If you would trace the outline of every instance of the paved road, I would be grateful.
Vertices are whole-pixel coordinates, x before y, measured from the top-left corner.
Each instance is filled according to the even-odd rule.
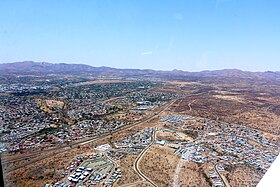
[[[230,187],[229,183],[228,182],[224,177],[223,174],[222,176],[218,169],[218,162],[215,166],[215,169],[218,174],[220,177],[225,186],[226,187]]]
[[[122,128],[116,130],[111,133],[107,133],[102,135],[98,137],[91,138],[86,140],[84,140],[67,145],[65,145],[49,149],[41,151],[37,151],[24,156],[18,157],[20,158],[15,158],[7,160],[2,160],[2,164],[9,163],[16,161],[19,161],[29,159],[29,158],[37,156],[41,154],[43,155],[43,157],[38,159],[35,159],[35,161],[31,161],[27,163],[20,166],[18,166],[10,170],[7,170],[3,172],[6,173],[19,169],[28,165],[58,154],[62,153],[66,151],[69,151],[69,149],[63,149],[65,148],[77,145],[79,145],[103,139],[112,135],[116,133],[130,129],[141,124],[149,121],[153,119],[159,115],[162,112],[176,101],[177,100],[174,100],[172,101],[157,112],[152,116],[142,121],[129,126],[125,126]],[[57,150],[61,150],[58,152],[56,152],[53,154],[45,156],[44,153],[47,153],[52,151],[56,151]]]
[[[151,142],[140,154],[136,159],[134,163],[134,168],[137,173],[144,179],[152,185],[152,186],[157,187],[157,185],[147,177],[143,174],[139,168],[139,163],[141,159],[148,149],[154,144],[155,140],[156,129],[153,133],[152,137],[152,141]]]

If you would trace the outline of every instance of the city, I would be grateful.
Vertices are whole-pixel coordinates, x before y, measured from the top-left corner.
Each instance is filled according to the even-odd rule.
[[[48,187],[87,186],[165,186],[181,184],[196,183],[193,178],[184,177],[183,168],[191,166],[193,175],[205,186],[233,186],[240,174],[236,173],[241,169],[249,172],[244,184],[256,185],[261,176],[265,174],[279,153],[279,135],[271,133],[270,129],[257,128],[253,125],[244,125],[205,117],[196,114],[197,100],[209,87],[193,82],[184,82],[136,79],[117,77],[109,79],[97,77],[91,79],[72,77],[62,82],[58,81],[65,75],[60,75],[52,78],[43,76],[29,77],[29,83],[13,85],[2,81],[1,130],[1,149],[3,160],[4,172],[8,180],[15,184],[19,182],[31,185],[36,181],[38,185]],[[182,100],[197,95],[194,100],[189,102],[186,106]],[[20,180],[14,181],[11,177],[21,172]],[[44,87],[37,85],[38,80],[44,80]],[[43,172],[38,173],[37,168],[45,168]],[[207,91],[217,97],[217,92]],[[166,172],[157,169],[166,167]],[[55,161],[60,165],[53,165]]]
[[[280,13],[280,1],[250,0],[165,0],[161,1],[139,0],[40,0],[0,0],[0,187],[279,187],[280,159]]]

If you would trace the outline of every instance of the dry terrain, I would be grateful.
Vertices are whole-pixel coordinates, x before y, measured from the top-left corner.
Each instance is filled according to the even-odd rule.
[[[198,186],[196,187],[205,186],[209,186],[205,179],[203,175],[203,171],[197,164],[182,160],[179,156],[174,154],[174,149],[157,145],[153,145],[147,153],[143,157],[140,163],[140,168],[142,172],[160,187],[169,186]]]
[[[99,80],[89,81],[78,83],[70,85],[73,86],[78,86],[87,85],[98,84],[113,83],[125,82],[129,82],[131,81],[123,80],[107,79],[97,79]]]
[[[256,186],[262,177],[262,174],[258,173],[254,170],[247,166],[242,166],[233,168],[232,169],[226,177],[232,187],[251,187]]]
[[[133,166],[134,160],[135,160],[137,156],[135,155],[128,155],[121,160],[116,163],[120,166],[120,167],[122,171],[122,175],[123,177],[119,180],[117,182],[114,186],[121,186],[125,184],[133,183],[137,181],[141,181],[141,179],[139,175],[134,171]]]
[[[200,187],[210,187],[210,185],[206,180],[203,173],[204,173],[203,168],[201,167],[197,164],[192,162],[184,161],[183,162],[181,169],[180,167],[179,179],[177,183],[174,183],[177,185],[172,185],[176,187],[182,186],[189,187],[195,187],[193,186]]]
[[[157,131],[157,139],[162,140],[177,141],[185,141],[192,140],[191,138],[182,133],[178,133],[181,137],[182,138],[177,137],[174,133],[168,132],[159,131],[158,133]]]
[[[46,112],[53,112],[54,110],[61,109],[63,108],[65,104],[64,103],[64,102],[56,100],[47,100],[37,99],[36,101],[38,105],[41,109],[42,110]]]
[[[216,90],[222,88],[212,87],[205,87],[202,86],[198,89],[193,89],[193,94],[188,95],[182,99],[178,100],[173,106],[173,112],[183,112],[190,115],[194,116],[203,117],[224,122],[233,123],[249,126],[275,135],[279,136],[280,132],[280,118],[279,113],[280,101],[278,96],[271,96],[271,94],[262,92],[262,93],[255,92],[248,87],[246,91],[238,91],[240,92],[232,91],[222,91]]]
[[[271,88],[260,86],[259,88],[255,85],[252,87],[246,84],[240,85],[217,85],[192,82],[182,82],[176,81],[163,88],[158,88],[159,90],[174,91],[185,95],[176,101],[171,107],[152,119],[142,124],[115,134],[100,141],[71,148],[71,150],[58,154],[54,151],[45,154],[51,154],[55,155],[45,159],[40,159],[45,155],[38,155],[38,161],[22,168],[6,174],[7,186],[10,187],[41,186],[46,183],[61,180],[60,175],[65,167],[77,156],[88,152],[91,153],[94,145],[99,145],[105,143],[111,143],[123,137],[128,136],[138,131],[147,127],[153,127],[160,124],[164,127],[158,120],[169,115],[188,115],[210,119],[225,122],[243,125],[255,128],[265,132],[264,137],[269,141],[280,145],[280,97],[275,93],[280,93],[280,88],[276,87]],[[160,187],[171,186],[177,187],[182,186],[199,187],[210,186],[206,180],[203,167],[197,164],[182,160],[178,155],[174,154],[175,150],[166,146],[153,145],[144,155],[141,160],[139,165],[142,172],[156,184]],[[262,174],[246,166],[234,167],[226,176],[231,186],[235,187],[242,186],[254,186],[260,179]],[[122,170],[122,178],[115,183],[114,186],[120,186],[136,182],[142,180],[133,169],[133,165],[136,155],[128,155],[117,163]],[[57,100],[38,100],[37,103],[45,112],[52,112],[53,107],[60,109],[64,107],[64,103]],[[157,139],[161,139],[175,141],[183,141],[191,139],[178,131],[183,138],[176,137],[173,133],[157,131]],[[201,121],[189,120],[182,125],[200,127],[205,122]],[[153,116],[162,108],[159,107],[141,116],[145,119],[149,116]],[[82,83],[85,84],[97,84],[101,83],[118,82],[113,80],[108,81],[104,80]],[[28,163],[29,160],[15,162],[5,168],[12,168],[18,165]],[[121,119],[125,118],[126,113],[118,113],[109,117]],[[150,186],[146,183],[138,183],[133,186]],[[167,127],[171,129],[177,124],[168,124]],[[17,157],[17,155],[11,157]]]
[[[28,165],[10,172],[3,174],[7,182],[6,185],[8,187],[40,187],[47,183],[55,181],[61,180],[61,174],[70,163],[75,160],[76,157],[81,155],[92,154],[97,153],[92,148],[96,146],[96,143],[101,144],[107,142],[101,139],[99,142],[86,144],[82,146],[77,146],[70,148],[64,148],[68,150],[64,152],[59,152],[62,150],[55,151],[51,151],[35,157],[34,159],[30,159],[31,163],[27,160]],[[23,161],[18,161],[13,163],[10,167],[17,167],[17,165],[21,165]],[[48,158],[44,158],[49,155],[53,155]],[[9,168],[8,166],[4,168]]]

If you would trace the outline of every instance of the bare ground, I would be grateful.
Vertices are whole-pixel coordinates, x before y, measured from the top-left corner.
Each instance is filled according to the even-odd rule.
[[[202,169],[196,164],[181,160],[179,156],[174,154],[174,149],[162,146],[154,145],[143,157],[140,163],[140,168],[142,172],[160,187],[175,186],[195,186],[200,187],[209,186],[202,174]]]

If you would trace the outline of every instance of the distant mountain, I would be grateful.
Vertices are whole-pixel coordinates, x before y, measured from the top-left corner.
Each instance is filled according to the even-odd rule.
[[[257,80],[274,81],[280,81],[280,72],[273,72],[269,71],[265,72],[254,72],[244,71],[236,69],[229,69],[209,71],[193,72],[189,72],[175,69],[171,71],[159,71],[148,69],[120,69],[108,67],[94,67],[89,65],[81,64],[77,64],[55,63],[42,62],[24,61],[25,62],[4,63],[0,65],[0,74],[31,74],[29,73],[38,74],[89,74],[105,76],[111,76],[134,77],[146,77],[159,78],[169,80],[201,81],[206,82],[211,82],[215,81],[236,83],[244,80],[253,82]]]
[[[154,70],[127,69],[119,69],[103,66],[99,67],[95,67],[88,65],[82,64],[78,64],[56,63],[40,62],[26,61],[22,61],[24,62],[4,63],[0,64],[0,74],[1,72],[8,73],[41,73],[45,74],[54,73],[94,73],[94,72],[98,73],[104,73],[108,72],[113,73],[125,73],[123,72],[130,73],[135,73],[144,74],[140,72],[150,72]]]
[[[96,69],[93,67],[88,65],[80,64],[70,64],[62,63],[56,64],[45,62],[44,62],[43,62],[23,61],[25,62],[20,62],[8,63],[0,64],[0,72],[4,72],[19,73],[23,72],[24,73],[32,72],[43,73],[52,73],[71,72],[86,72],[93,71]]]

